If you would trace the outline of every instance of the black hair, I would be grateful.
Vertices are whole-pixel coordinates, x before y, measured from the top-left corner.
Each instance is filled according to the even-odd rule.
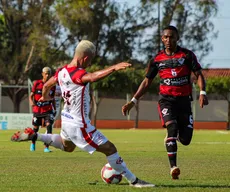
[[[170,25],[166,27],[162,30],[164,31],[165,30],[170,30],[175,31],[178,37],[178,41],[179,39],[179,34],[178,29],[174,26]]]

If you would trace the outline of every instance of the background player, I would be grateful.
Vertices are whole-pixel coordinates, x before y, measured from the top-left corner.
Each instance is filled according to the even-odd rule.
[[[53,111],[53,107],[56,111],[56,107],[54,99],[50,100],[51,101],[42,101],[38,100],[42,97],[42,89],[44,85],[49,79],[51,76],[51,69],[48,67],[44,67],[42,70],[42,76],[43,78],[34,82],[29,99],[30,105],[32,106],[33,116],[32,123],[34,132],[38,132],[39,131],[39,127],[43,125],[43,121],[45,125],[47,130],[45,131],[48,133],[52,133],[52,125],[54,120]],[[45,147],[43,152],[50,152],[49,147],[49,143],[44,143]],[[55,87],[54,87],[50,90],[49,95],[53,98],[55,93]],[[30,148],[30,151],[35,151],[35,141],[32,141]]]

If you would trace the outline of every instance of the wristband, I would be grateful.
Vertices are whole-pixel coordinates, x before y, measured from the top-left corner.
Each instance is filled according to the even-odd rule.
[[[200,95],[206,95],[206,91],[201,90],[200,93]]]
[[[131,100],[131,102],[134,102],[132,103],[137,104],[137,99],[133,97]]]

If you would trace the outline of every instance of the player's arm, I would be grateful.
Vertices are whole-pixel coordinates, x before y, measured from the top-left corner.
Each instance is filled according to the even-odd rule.
[[[29,96],[29,100],[30,106],[35,106],[36,104],[34,102],[34,95],[36,94],[34,94],[36,90],[37,85],[37,81],[36,80],[33,84],[31,92]]]
[[[149,62],[147,71],[146,76],[140,85],[138,89],[134,95],[130,102],[126,103],[123,107],[122,105],[122,114],[125,115],[128,113],[137,102],[146,92],[150,86],[153,80],[157,74],[158,73],[158,69],[155,64],[154,61],[154,59],[150,60]]]
[[[150,86],[153,80],[154,79],[150,79],[148,78],[146,76],[140,85],[138,89],[134,95],[134,98],[137,100],[139,100],[146,92]]]
[[[208,99],[206,95],[206,86],[205,79],[203,75],[201,66],[198,62],[196,56],[193,52],[190,52],[190,59],[191,59],[189,63],[190,63],[190,68],[193,72],[197,79],[197,83],[200,89],[200,95],[199,100],[200,106],[202,109],[204,105],[208,105]]]
[[[81,80],[83,83],[94,82],[95,82],[106,77],[112,73],[116,71],[122,70],[127,68],[132,66],[131,65],[130,63],[122,62],[123,63],[119,63],[115,65],[108,67],[108,68],[93,72],[94,73],[86,73],[86,74],[82,76]]]
[[[151,84],[153,80],[154,79],[150,79],[146,77],[145,77],[141,84],[140,84],[138,89],[134,95],[131,101],[126,104],[123,106],[122,107],[122,113],[125,117],[126,115],[137,102],[137,100],[139,100],[146,92]]]
[[[195,71],[194,74],[195,75],[197,79],[197,83],[200,89],[200,91],[206,91],[206,85],[204,77],[201,70],[197,70],[199,71]]]
[[[35,105],[34,100],[34,93],[32,91],[29,96],[29,100],[30,106],[34,106]]]
[[[49,94],[52,87],[54,87],[57,83],[57,78],[53,77],[51,77],[44,85],[42,91],[42,95],[41,99],[38,100],[41,101],[54,100]]]
[[[206,95],[206,85],[205,80],[203,74],[201,70],[197,70],[199,71],[195,71],[194,74],[196,76],[197,80],[197,85],[199,86],[200,92],[199,103],[200,101],[200,106],[202,109],[204,105],[208,105],[209,101],[208,103],[208,99]]]

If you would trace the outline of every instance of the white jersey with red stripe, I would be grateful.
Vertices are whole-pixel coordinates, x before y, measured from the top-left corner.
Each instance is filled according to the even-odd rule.
[[[57,71],[55,75],[59,83],[64,101],[64,106],[62,111],[61,114],[62,123],[69,123],[74,124],[80,128],[87,127],[90,123],[89,113],[90,109],[89,83],[85,84],[81,81],[82,76],[86,74],[87,73],[84,68],[72,67],[68,67],[67,65]]]

